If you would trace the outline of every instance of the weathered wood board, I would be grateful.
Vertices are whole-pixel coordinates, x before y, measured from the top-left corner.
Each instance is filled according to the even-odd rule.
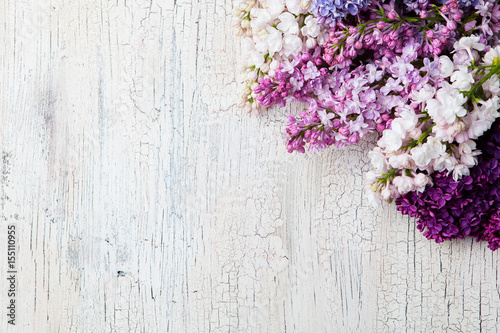
[[[0,2],[0,147],[1,159],[0,214],[0,332],[492,332],[500,329],[498,318],[499,307],[498,255],[472,239],[443,244],[427,241],[415,228],[414,221],[400,215],[391,204],[373,210],[362,196],[363,172],[369,168],[365,150],[374,144],[374,137],[355,147],[309,155],[287,154],[280,138],[285,114],[297,109],[273,110],[257,118],[237,109],[239,42],[231,30],[232,1],[212,0],[4,0]],[[9,324],[8,235],[8,225],[16,227],[15,326]]]

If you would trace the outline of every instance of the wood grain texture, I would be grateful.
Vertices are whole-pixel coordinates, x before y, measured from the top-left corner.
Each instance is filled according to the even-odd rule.
[[[309,155],[287,155],[280,138],[285,114],[295,109],[273,110],[257,118],[237,109],[237,64],[241,54],[238,40],[231,31],[231,0],[5,0],[0,2],[0,97],[1,209],[0,244],[6,244],[7,224],[16,223],[19,233],[17,326],[7,325],[6,247],[0,250],[0,332],[473,332],[499,331],[498,314],[500,306],[497,254],[470,239],[437,245],[424,239],[415,228],[414,221],[400,215],[391,204],[375,210],[368,207],[362,192],[362,173],[368,169],[366,150],[374,144],[374,137],[355,147]]]

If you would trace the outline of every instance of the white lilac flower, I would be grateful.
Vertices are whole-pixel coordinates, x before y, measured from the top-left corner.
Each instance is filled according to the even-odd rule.
[[[285,33],[294,34],[298,34],[299,30],[299,26],[294,15],[288,12],[284,12],[277,18],[281,21],[280,22],[277,26],[277,28]]]
[[[312,17],[311,15],[306,17],[304,21],[304,25],[301,29],[301,34],[302,32],[303,36],[307,36],[315,38],[319,36],[321,30],[319,25],[317,24],[317,20],[313,15]]]
[[[415,190],[418,192],[423,192],[428,184],[432,184],[432,178],[427,175],[423,173],[417,173],[414,178],[414,182]]]
[[[454,167],[459,163],[455,157],[448,154],[444,154],[434,160],[433,167],[434,170],[439,172],[447,170],[448,171],[453,171]]]
[[[372,151],[368,153],[369,158],[371,159],[371,163],[376,173],[382,174],[388,171],[388,167],[385,155],[382,153],[380,148],[379,147],[375,147]]]
[[[368,182],[366,183],[371,183],[376,182],[379,176],[380,175],[376,173],[372,170],[371,170],[365,173],[365,180]]]
[[[294,54],[296,54],[302,50],[302,42],[301,38],[295,35],[287,34],[283,39],[283,54],[288,57]]]
[[[397,169],[415,169],[416,165],[415,166],[415,162],[410,154],[406,153],[401,153],[403,154],[398,154],[390,156],[389,159],[389,163],[392,168]]]
[[[378,69],[378,67],[372,64],[367,64],[369,65],[366,65],[367,78],[370,84],[376,81],[380,81],[382,78],[384,72],[380,70],[376,70]]]
[[[417,127],[415,127],[415,128],[408,132],[408,137],[414,140],[418,140],[422,134],[422,132],[421,128]]]
[[[397,118],[392,122],[400,123],[402,123],[401,124],[405,130],[407,132],[411,131],[416,126],[418,122],[418,118],[415,112],[412,108],[406,106],[404,107],[400,107],[397,109],[400,113],[399,114],[399,118]]]
[[[442,78],[446,78],[451,76],[455,68],[453,63],[448,56],[441,56],[439,59],[439,68],[440,74]]]
[[[470,168],[471,167],[477,164],[477,159],[472,155],[461,155],[460,160],[460,162]]]
[[[413,110],[401,107],[397,109],[401,111],[400,112],[399,117],[393,120],[391,124],[391,129],[384,130],[382,136],[377,143],[379,147],[386,148],[390,152],[396,151],[401,147],[403,143],[403,139],[406,139],[408,133],[412,131],[415,127],[418,122],[417,116]]]
[[[367,185],[364,192],[368,200],[368,201],[373,208],[377,208],[380,202],[381,198],[380,194],[372,189],[370,185]]]
[[[473,153],[474,150],[475,152],[476,146],[476,142],[472,140],[468,140],[467,142],[459,144],[458,148],[458,152],[462,155],[465,154],[469,154],[469,155]]]
[[[493,48],[492,48],[484,55],[483,60],[483,65],[488,65],[486,66],[492,65],[495,58],[500,58],[500,45]]]
[[[469,167],[463,164],[458,164],[454,167],[452,175],[454,180],[457,181],[463,177],[464,176],[468,176],[470,172],[469,171]]]
[[[491,126],[495,119],[500,116],[498,109],[499,106],[498,101],[499,98],[495,96],[491,98],[486,101],[481,101],[481,105],[480,107],[474,102],[474,111],[470,113],[470,123],[468,129],[467,134],[470,139],[476,139],[483,135]]]
[[[457,51],[463,49],[467,50],[474,49],[479,50],[477,51],[482,51],[485,49],[486,45],[482,43],[480,43],[480,38],[481,37],[472,35],[473,36],[466,37],[462,37],[461,39],[454,43],[454,49]]]
[[[472,60],[474,57],[472,53],[472,49],[479,50],[477,51],[482,51],[486,48],[485,44],[479,42],[481,37],[477,36],[472,36],[468,37],[463,37],[458,41],[454,43],[454,47],[455,51],[466,50]]]
[[[286,0],[286,6],[289,12],[290,12],[295,15],[298,15],[303,13],[304,12],[304,8],[301,5],[301,1],[299,0]]]
[[[295,67],[299,62],[300,61],[296,58],[295,58],[291,61],[286,60],[282,62],[282,72],[287,72],[285,73],[291,74],[294,72],[295,68]]]
[[[428,151],[427,146],[423,145],[412,148],[410,151],[412,157],[415,163],[418,167],[422,168],[428,165],[432,159]]]
[[[456,140],[456,136],[462,131],[466,128],[466,126],[463,120],[465,118],[461,118],[460,120],[457,119],[454,123],[450,124],[443,122],[437,124],[433,127],[432,132],[436,135],[434,136],[443,142],[451,143]]]
[[[491,127],[491,122],[487,121],[487,120],[479,118],[480,114],[479,112],[475,112],[474,115],[472,123],[469,128],[467,133],[469,138],[472,139],[476,139],[478,138]]]
[[[500,107],[500,97],[496,96],[494,96],[485,101],[478,101],[481,105],[479,110],[483,113],[483,117],[493,122],[496,118],[500,116],[500,114],[498,111]]]
[[[383,131],[382,137],[378,140],[377,145],[382,148],[386,148],[387,152],[392,152],[396,151],[401,148],[403,141],[402,141],[406,136],[406,131],[400,123],[394,123],[394,120],[391,125],[391,129],[387,129]]]
[[[264,55],[256,50],[254,41],[250,38],[249,39],[248,37],[243,39],[242,44],[242,49],[244,53],[248,55],[247,60],[248,58],[248,63],[249,67],[254,66],[259,67],[263,65],[265,61],[264,56]]]
[[[270,64],[270,68],[271,70],[275,70],[278,69],[279,65],[279,62],[275,59],[273,59]]]
[[[425,145],[427,145],[431,156],[434,159],[446,153],[446,146],[438,139],[434,137],[430,136],[429,136]]]
[[[415,163],[419,168],[424,169],[428,168],[432,160],[437,158],[446,153],[446,146],[442,144],[440,140],[435,137],[429,136],[425,144],[415,147],[410,150],[411,155],[415,162]]]
[[[264,46],[265,45],[271,57],[277,52],[278,52],[282,49],[283,45],[282,32],[277,29],[273,27],[267,27],[266,31],[267,30],[268,34],[265,36],[264,40],[265,42]]]
[[[311,49],[315,47],[317,44],[317,43],[316,39],[312,38],[308,38],[305,43],[307,49]]]
[[[420,103],[418,104],[424,103],[435,96],[436,90],[434,87],[428,84],[426,84],[419,90],[413,90],[411,94],[411,98],[414,103]]]
[[[390,186],[385,186],[380,192],[381,197],[385,200],[389,200],[391,197],[392,191],[390,190]]]
[[[500,81],[498,75],[494,75],[484,82],[482,86],[483,90],[487,96],[486,97],[496,96],[500,96]]]
[[[250,13],[252,17],[252,19],[250,25],[252,29],[258,31],[263,30],[271,19],[271,15],[268,10],[261,8],[253,8]]]
[[[392,182],[393,184],[397,189],[400,194],[404,194],[409,192],[413,190],[415,185],[415,181],[412,177],[404,176],[398,176],[394,178]]]
[[[463,164],[469,167],[471,167],[477,164],[477,159],[474,157],[480,154],[480,153],[476,148],[476,142],[472,140],[467,141],[467,142],[459,144],[458,149],[458,153],[460,156],[460,160],[461,164]]]
[[[285,9],[285,5],[283,1],[284,0],[268,0],[267,2],[268,6],[267,10],[272,20],[276,19]]]

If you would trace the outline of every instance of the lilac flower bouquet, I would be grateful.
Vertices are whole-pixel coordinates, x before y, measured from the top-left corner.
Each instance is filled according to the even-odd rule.
[[[241,107],[258,114],[267,107],[294,102],[306,103],[308,107],[298,114],[286,116],[284,138],[288,152],[315,152],[333,145],[340,147],[357,143],[370,132],[380,133],[377,145],[368,153],[373,169],[366,174],[366,194],[375,206],[382,200],[395,202],[398,210],[417,219],[417,227],[428,238],[438,242],[469,236],[488,242],[490,250],[500,248],[500,140],[500,29],[500,1],[493,0],[242,0],[234,11],[234,27],[242,39],[244,55]]]

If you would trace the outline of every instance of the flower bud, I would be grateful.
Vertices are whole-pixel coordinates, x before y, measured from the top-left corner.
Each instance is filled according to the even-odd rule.
[[[308,38],[306,41],[306,45],[307,49],[311,49],[315,47],[316,45],[316,40],[313,38]]]
[[[391,20],[396,20],[398,17],[397,13],[393,10],[392,10],[388,13],[387,17]]]

